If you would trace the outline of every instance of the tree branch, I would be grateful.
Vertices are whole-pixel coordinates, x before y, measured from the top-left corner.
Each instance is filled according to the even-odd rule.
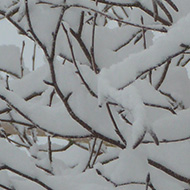
[[[32,177],[17,170],[6,165],[2,165],[4,166],[0,166],[0,170],[8,170],[16,174],[29,180],[39,185],[48,190],[54,190],[51,188],[43,182],[41,181],[37,178]]]
[[[148,159],[148,163],[152,166],[162,171],[178,180],[184,182],[188,184],[190,184],[190,179],[179,174],[175,172],[161,164],[157,162],[152,160],[153,159]]]

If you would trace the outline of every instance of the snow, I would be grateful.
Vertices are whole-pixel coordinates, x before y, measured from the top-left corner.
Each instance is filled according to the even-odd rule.
[[[182,142],[180,143],[162,144],[159,146],[155,148],[156,147],[149,146],[148,150],[149,152],[149,158],[154,160],[154,161],[158,162],[176,172],[179,174],[188,178],[190,177],[189,170],[188,166],[190,161],[190,155],[188,151],[190,146],[190,143],[188,142]]]
[[[2,88],[0,90],[0,94],[5,97],[6,97],[9,102],[18,109],[22,111],[26,116],[29,120],[31,122],[35,125],[39,126],[46,131],[48,131],[55,135],[66,136],[76,136],[74,135],[81,136],[87,136],[90,134],[85,130],[83,129],[75,122],[71,118],[67,112],[65,107],[63,106],[59,106],[54,108],[48,107],[47,106],[41,107],[40,105],[34,104],[27,102],[22,99],[17,95],[17,96],[12,92],[6,90]],[[42,118],[47,118],[43,121]],[[51,127],[54,126],[53,128]]]
[[[178,66],[179,61],[185,47],[180,44],[189,45],[190,24],[189,1],[182,1],[172,0],[179,8],[179,14],[171,5],[170,1],[162,1],[164,5],[173,18],[173,24],[169,25],[171,20],[163,9],[158,6],[158,16],[164,20],[155,21],[153,17],[147,14],[141,8],[129,7],[139,2],[146,10],[153,11],[152,1],[148,0],[139,1],[107,0],[102,3],[100,1],[74,0],[67,1],[57,0],[53,1],[47,0],[47,5],[37,1],[28,0],[29,12],[33,31],[37,35],[34,40],[44,50],[45,56],[42,62],[43,66],[37,69],[31,70],[29,64],[31,56],[24,56],[24,76],[21,76],[20,58],[22,50],[16,45],[10,45],[4,42],[0,47],[0,69],[12,75],[7,81],[3,73],[0,79],[0,114],[0,121],[9,121],[13,128],[17,129],[18,135],[11,135],[0,139],[0,189],[3,184],[8,189],[47,189],[60,190],[64,189],[79,190],[99,189],[104,190],[145,189],[150,174],[150,183],[158,190],[166,189],[170,190],[189,189],[189,183],[176,179],[172,172],[164,173],[163,168],[156,168],[147,161],[151,159],[178,174],[190,179],[189,168],[190,157],[189,150],[190,129],[189,125],[190,105],[190,82],[184,63],[190,57],[187,50],[182,61]],[[13,10],[19,8],[17,12],[8,19],[17,24],[31,37],[27,20],[25,1],[1,0],[0,5],[0,12],[8,17]],[[109,20],[102,15],[97,15],[97,23],[93,27],[93,18],[96,11],[102,12],[110,17],[120,19],[127,22],[158,28],[166,27],[167,31],[157,37],[157,32],[128,25],[117,23],[113,26]],[[61,10],[61,5],[67,6],[61,22],[68,32],[68,37],[61,26],[57,34],[57,38],[54,37]],[[93,59],[101,72],[93,72]],[[111,7],[105,6],[107,2],[117,4]],[[43,137],[39,137],[37,129],[41,129]],[[121,9],[118,4],[129,4]],[[84,21],[80,20],[82,12],[84,12]],[[94,58],[92,48],[94,34]],[[52,47],[54,38],[56,40],[55,47]],[[55,50],[55,55],[49,56]],[[109,22],[104,26],[103,21]],[[79,26],[82,30],[79,34]],[[146,39],[146,47],[143,45]],[[127,12],[128,18],[123,11]],[[53,67],[55,73],[51,72]]]
[[[148,173],[148,165],[146,157],[146,155],[142,152],[138,150],[139,151],[131,150],[125,150],[121,152],[119,156],[119,160],[117,161],[116,162],[111,174],[111,179],[113,179],[116,183],[120,184],[128,182],[137,181],[145,181],[146,178]]]
[[[13,76],[19,77],[21,76],[20,61],[20,52],[19,48],[13,45],[7,45],[9,46],[3,45],[1,46],[0,47],[0,70],[5,72],[13,74]]]
[[[48,80],[49,77],[48,76],[49,72],[47,66],[43,66],[40,68],[36,69],[36,71],[28,74],[21,79],[15,80],[10,81],[10,85],[9,85],[11,90],[18,94],[20,97],[25,98],[29,97],[34,94],[37,93],[35,94],[41,93],[47,89],[47,85],[42,81],[44,80]],[[22,86],[22,88],[19,87]]]
[[[13,145],[10,144],[1,139],[0,142],[1,143],[0,150],[1,153],[0,158],[0,165],[3,166],[7,166],[15,170],[19,171],[24,174],[27,175],[31,175],[29,176],[33,177],[38,173],[36,172],[41,172],[36,169],[34,169],[35,167],[34,163],[32,162],[26,154],[26,153],[20,150]],[[14,155],[14,159],[12,159],[12,155]]]

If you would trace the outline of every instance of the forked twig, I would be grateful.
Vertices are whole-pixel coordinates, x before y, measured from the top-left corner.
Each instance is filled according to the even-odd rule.
[[[84,168],[83,172],[85,172],[88,167],[90,168],[91,166],[91,162],[94,152],[97,138],[94,138],[93,146],[92,147],[89,159],[87,163],[85,168]]]

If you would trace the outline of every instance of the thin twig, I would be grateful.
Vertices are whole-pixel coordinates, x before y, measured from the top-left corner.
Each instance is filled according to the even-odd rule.
[[[183,67],[184,67],[189,63],[190,59],[190,58],[188,59],[182,64],[180,65]]]
[[[98,0],[99,3],[107,4],[108,8],[104,10],[110,9],[113,6],[123,7],[138,8],[146,13],[151,16],[154,17],[154,13],[149,9],[148,8],[143,6],[139,1],[135,1],[134,3],[124,3],[116,2],[112,2],[105,0]],[[163,24],[167,26],[169,26],[172,24],[166,20],[158,15],[157,20]],[[50,4],[55,6],[53,7],[59,7],[63,6],[59,4],[55,4],[43,1],[39,1],[41,2],[38,2],[39,5],[41,3],[46,4]],[[97,0],[92,0],[95,1]],[[106,12],[105,10],[104,12]]]
[[[34,46],[32,60],[32,71],[36,70],[35,69],[35,65],[36,51],[36,43],[34,43]]]
[[[81,12],[80,22],[78,30],[78,34],[80,38],[81,37],[84,24],[84,11]]]
[[[11,123],[13,123],[25,126],[32,128],[36,127],[35,126],[29,123],[24,122],[11,119],[0,119],[1,122],[5,122],[13,124]]]
[[[164,109],[170,111],[171,113],[176,115],[176,113],[171,107],[159,105],[157,104],[153,104],[144,102],[144,105],[147,106],[158,108]]]
[[[164,81],[165,78],[169,68],[169,66],[171,62],[171,60],[167,61],[167,64],[165,65],[164,72],[163,72],[161,77],[159,81],[155,86],[155,89],[158,90]]]
[[[15,174],[16,174],[29,180],[34,182],[39,185],[48,190],[53,190],[53,189],[43,182],[38,179],[37,177],[33,177],[23,173],[15,169],[10,167],[10,166],[5,165],[1,165],[0,170],[8,170],[14,173]]]
[[[95,157],[93,161],[92,166],[93,167],[96,162],[97,159],[99,154],[100,154],[100,152],[103,142],[103,140],[101,140],[98,150],[96,153]]]
[[[121,20],[118,19],[111,16],[100,11],[96,10],[92,8],[81,5],[76,4],[74,5],[69,6],[71,7],[78,8],[82,8],[88,10],[89,10],[96,13],[101,15],[111,20],[113,20],[117,22],[121,23],[135,27],[147,30],[156,31],[165,33],[167,32],[166,28],[162,27],[162,28],[155,27],[145,26],[138,24],[133,23]]]
[[[6,89],[9,90],[10,90],[9,83],[9,75],[6,75]]]
[[[99,70],[96,64],[95,59],[94,51],[95,43],[95,30],[96,24],[97,12],[96,14],[95,12],[93,21],[92,36],[92,43],[90,51],[91,49],[91,55],[92,67],[95,73],[98,74],[99,72]]]
[[[55,30],[52,34],[53,36],[52,44],[51,49],[51,53],[49,59],[51,59],[53,62],[55,55],[55,51],[57,39],[58,34],[60,26],[61,26],[62,19],[66,10],[65,6],[63,6],[61,10],[60,16],[59,16]]]
[[[84,170],[83,171],[84,173],[89,166],[90,169],[91,165],[91,162],[95,148],[97,138],[94,138],[93,146],[92,147],[89,159]]]
[[[188,178],[179,174],[163,165],[157,162],[152,160],[153,159],[148,159],[148,163],[152,166],[162,171],[178,180],[184,182],[188,184],[190,184],[190,178]]]
[[[138,30],[137,32],[132,35],[130,39],[129,39],[124,43],[112,51],[118,52],[116,51],[118,51],[130,43],[141,31],[142,30]]]
[[[15,190],[15,188],[13,187],[6,187],[5,185],[1,184],[0,183],[0,187],[7,190]]]
[[[70,30],[71,34],[72,34],[79,44],[81,48],[81,49],[89,62],[89,63],[93,62],[91,60],[91,56],[88,49],[87,48],[80,35],[75,32],[71,27]],[[73,60],[72,61],[73,63]]]
[[[146,183],[144,182],[135,182],[135,181],[118,184],[113,181],[104,175],[102,173],[100,170],[96,169],[97,174],[104,178],[106,181],[114,185],[114,187],[117,187],[129,185],[146,185]]]
[[[181,62],[184,58],[184,54],[182,54],[182,55],[178,61],[176,66],[179,66]]]
[[[125,145],[127,144],[127,143],[125,139],[121,133],[118,127],[114,118],[112,114],[111,109],[108,103],[106,103],[106,106],[110,117],[113,124],[114,125],[116,134],[117,134]]]
[[[144,49],[148,48],[147,47],[146,40],[145,32],[147,31],[144,29],[142,29],[143,41]],[[141,24],[144,25],[144,20],[142,15],[141,18]]]
[[[53,90],[50,95],[50,98],[48,106],[51,107],[54,95],[55,95],[55,90]]]
[[[169,140],[165,139],[159,141],[159,143],[164,143],[162,144],[167,143],[174,143],[181,142],[185,141],[190,140],[190,136],[189,136],[187,137],[186,137],[178,139]],[[154,143],[156,142],[145,140],[141,142],[144,144]]]
[[[21,54],[20,58],[20,62],[21,74],[21,79],[23,77],[24,71],[23,58],[24,51],[25,47],[25,41],[23,41],[22,46]]]
[[[52,163],[52,152],[51,139],[49,135],[48,136],[48,155],[50,163]]]

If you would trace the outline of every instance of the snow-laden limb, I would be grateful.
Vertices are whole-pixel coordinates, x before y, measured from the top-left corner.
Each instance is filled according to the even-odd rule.
[[[149,152],[149,156],[148,161],[150,164],[152,166],[163,171],[173,177],[180,181],[182,181],[186,183],[189,183],[190,181],[189,168],[187,167],[189,164],[190,159],[189,158],[190,155],[188,151],[187,151],[189,148],[189,142],[179,142],[181,143],[173,144],[161,145],[155,149],[151,146],[150,145],[148,150]],[[165,155],[164,157],[163,159],[163,155]]]
[[[46,189],[52,189],[42,181],[44,180],[40,177],[44,175],[41,170],[36,167],[35,165],[27,155],[26,153],[20,150],[14,146],[3,140],[1,140],[1,145],[2,145],[0,149],[1,154],[0,159],[0,170],[7,170],[24,178],[40,185]],[[14,155],[14,160],[12,159],[12,155]],[[11,151],[6,151],[9,150]]]
[[[190,92],[189,86],[190,86],[188,74],[186,68],[180,67],[172,67],[174,68],[170,68],[168,72],[164,82],[160,88],[160,91],[165,93],[168,94],[172,95],[172,96],[175,100],[176,104],[180,107],[180,106],[183,108],[189,108],[190,102],[189,98]],[[175,80],[175,84],[174,82],[171,82]]]
[[[148,49],[132,55],[128,57],[123,61],[119,63],[114,65],[107,69],[102,69],[102,74],[100,73],[101,78],[105,78],[114,87],[118,89],[124,88],[149,71],[157,68],[161,66],[171,59],[183,53],[189,49],[189,42],[187,41],[190,30],[189,22],[190,16],[189,14],[184,17],[176,24],[171,28],[169,32],[158,40],[150,47]],[[180,46],[185,43],[188,46]],[[184,28],[182,34],[181,32],[181,28]],[[172,46],[174,48],[169,48]]]
[[[104,102],[105,98],[108,98],[108,101],[113,99],[117,104],[121,105],[124,109],[129,110],[132,114],[134,118],[133,127],[133,135],[134,141],[133,139],[133,144],[135,144],[138,138],[146,131],[146,127],[148,126],[146,122],[146,112],[141,98],[137,90],[134,86],[131,85],[130,87],[126,88],[123,90],[118,91],[118,90],[113,88],[107,81],[103,80],[99,77],[99,81],[98,85],[99,89],[98,88],[99,106],[101,106]]]
[[[45,106],[44,107],[36,104],[34,104],[27,102],[14,93],[6,90],[2,86],[0,90],[0,95],[1,99],[8,103],[12,108],[16,110],[19,114],[36,127],[48,132],[53,135],[58,136],[68,137],[72,137],[79,136],[77,137],[89,136],[89,133],[85,130],[80,127],[77,123],[72,120],[63,105],[58,107],[52,108]],[[42,119],[46,117],[46,120]],[[53,128],[51,127],[54,126]]]
[[[118,90],[111,86],[111,84],[100,77],[103,76],[102,71],[98,79],[98,94],[99,106],[103,105],[105,101],[109,102],[110,101],[117,104],[123,108],[125,110],[131,113],[133,118],[132,129],[132,134],[133,138],[132,143],[133,148],[135,148],[140,144],[148,130],[150,132],[150,134],[154,134],[153,139],[155,140],[156,144],[159,144],[157,138],[155,134],[152,130],[152,128],[149,122],[148,121],[145,106],[146,104],[148,104],[143,102],[143,98],[145,101],[155,102],[147,97],[147,95],[152,90],[155,95],[155,99],[157,103],[161,105],[165,105],[169,104],[166,99],[153,89],[154,88],[149,87],[149,83],[144,82],[136,82],[136,85],[131,85],[121,90]],[[138,88],[137,88],[140,83],[142,87]],[[145,87],[144,89],[142,88]],[[140,94],[142,93],[143,95]]]
[[[21,116],[35,127],[39,128],[55,136],[68,137],[72,138],[77,138],[91,136],[91,133],[84,129],[76,122],[72,119],[64,106],[60,106],[52,107],[38,105],[27,102],[12,92],[8,91],[2,87],[0,93],[1,99],[8,103],[8,105],[18,112]],[[91,127],[92,125],[91,131],[102,135],[102,138],[107,138],[109,142],[115,141],[115,143],[119,143],[118,138],[115,133],[114,129],[109,126],[112,126],[111,121],[108,114],[106,113],[104,109],[99,109],[96,102],[96,98],[92,101],[92,97],[88,95],[88,96],[84,97],[84,93],[82,90],[78,90],[77,93],[72,95],[70,99],[70,104],[72,108],[78,116],[85,121],[89,121]],[[91,102],[91,103],[90,110],[88,106],[83,106],[83,112],[81,112],[80,107],[86,103],[84,102]],[[89,118],[90,114],[93,119],[89,119]],[[99,121],[99,123],[93,121],[95,117],[95,121]],[[44,117],[47,120],[43,120]],[[86,115],[87,112],[89,115]],[[95,109],[91,109],[92,107]],[[77,95],[80,94],[80,96]],[[104,126],[104,128],[101,127]],[[125,145],[120,145],[123,146]]]
[[[28,74],[21,79],[15,80],[11,80],[9,83],[9,89],[16,93],[21,97],[27,100],[30,99],[36,95],[36,96],[42,94],[48,87],[44,82],[44,80],[49,80],[48,78],[49,72],[47,66],[43,66],[43,67],[38,69],[33,72]],[[21,87],[23,88],[20,88]]]
[[[172,142],[173,141],[183,139],[185,140],[187,137],[187,140],[190,136],[190,133],[188,132],[190,128],[189,125],[189,109],[185,110],[179,111],[177,115],[173,115],[167,116],[168,115],[163,116],[154,122],[152,125],[155,132],[159,137],[160,141]]]

